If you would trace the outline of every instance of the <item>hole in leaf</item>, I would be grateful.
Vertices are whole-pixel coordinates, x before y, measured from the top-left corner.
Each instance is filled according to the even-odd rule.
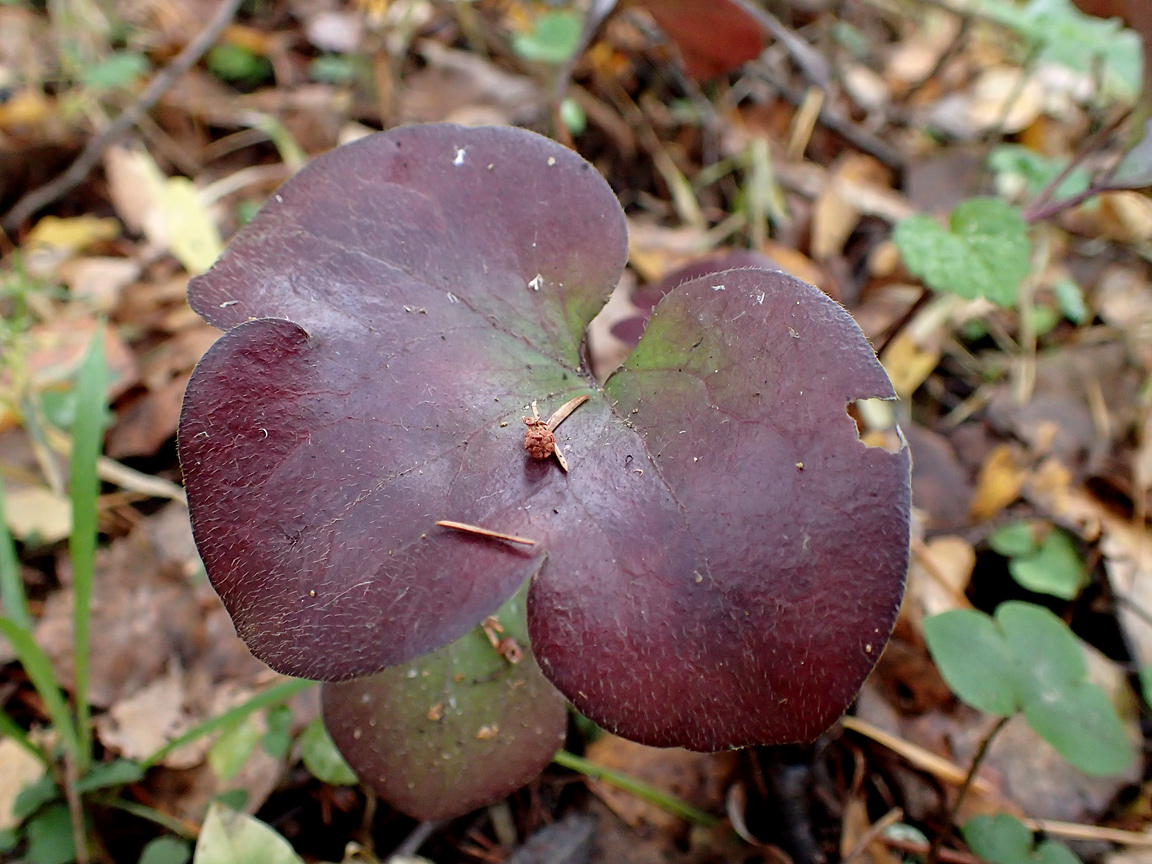
[[[896,420],[894,401],[880,398],[854,399],[846,408],[847,413],[855,425],[858,439],[868,447],[882,449],[891,453],[898,453],[907,446],[903,435]]]

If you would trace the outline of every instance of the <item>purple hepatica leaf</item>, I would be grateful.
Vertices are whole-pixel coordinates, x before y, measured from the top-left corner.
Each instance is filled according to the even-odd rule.
[[[724,270],[753,267],[770,270],[781,270],[774,260],[760,253],[746,250],[732,250],[701,258],[672,272],[656,282],[642,286],[633,292],[630,301],[640,312],[636,315],[619,321],[611,327],[612,334],[623,342],[634,347],[638,344],[653,310],[662,298],[680,285],[695,278]]]
[[[608,187],[577,155],[528,131],[435,126],[394,130],[323,156],[289,182],[190,292],[193,308],[228,332],[207,354],[189,384],[179,442],[196,538],[209,574],[250,649],[280,672],[334,681],[371,674],[457,640],[531,577],[529,628],[542,671],[586,714],[615,732],[646,743],[707,749],[812,738],[842,713],[881,651],[900,603],[908,549],[908,455],[864,447],[844,406],[853,399],[894,395],[882,369],[848,313],[817,290],[781,273],[750,269],[714,273],[686,282],[663,298],[634,357],[599,390],[579,361],[584,328],[616,284],[627,250],[623,217]],[[580,392],[592,395],[555,433],[571,469],[524,453],[522,417],[536,399],[544,416]],[[528,548],[433,526],[446,518],[537,540]]]

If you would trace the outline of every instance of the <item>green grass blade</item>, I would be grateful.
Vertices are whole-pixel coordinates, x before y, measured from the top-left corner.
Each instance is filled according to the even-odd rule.
[[[0,618],[0,635],[7,639],[41,698],[53,724],[56,728],[74,759],[79,759],[80,743],[71,713],[55,678],[49,658],[33,639],[30,631],[5,618]]]
[[[160,762],[173,752],[188,743],[223,728],[230,726],[255,711],[284,702],[319,682],[300,679],[289,679],[266,690],[243,703],[215,717],[210,718],[196,725],[140,762],[141,768],[146,769]]]
[[[70,464],[70,492],[73,522],[69,545],[73,577],[74,606],[73,611],[75,670],[74,695],[81,748],[78,754],[78,771],[81,776],[91,767],[92,737],[88,699],[90,668],[90,611],[97,541],[97,501],[99,489],[97,461],[102,450],[106,400],[106,373],[103,348],[103,323],[97,326],[77,378],[75,387],[76,401]]]
[[[0,708],[0,737],[9,737],[22,747],[49,767],[51,767],[51,760],[43,750],[30,739],[26,731],[4,710]]]
[[[14,543],[5,516],[5,501],[3,485],[0,481],[0,601],[5,616],[24,629],[30,630],[32,626]]]
[[[163,827],[174,834],[194,841],[199,833],[198,826],[183,821],[173,816],[150,807],[110,795],[92,796],[93,803],[125,812]]]
[[[652,786],[613,769],[589,761],[562,749],[554,755],[553,761],[557,764],[583,774],[593,779],[598,779],[637,796],[686,821],[709,828],[720,824],[720,819],[675,797],[671,796]]]

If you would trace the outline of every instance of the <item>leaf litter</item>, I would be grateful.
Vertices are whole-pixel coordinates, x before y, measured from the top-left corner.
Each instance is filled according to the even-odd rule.
[[[896,146],[910,181],[902,190],[874,166],[847,169],[870,142],[829,115],[807,128],[799,111],[807,79],[770,52],[729,74],[742,99],[730,101],[644,70],[674,67],[676,50],[640,11],[610,15],[576,66],[570,86],[589,123],[575,142],[628,200],[632,237],[615,326],[617,343],[591,341],[608,374],[643,330],[661,279],[703,253],[743,247],[824,288],[848,306],[875,347],[915,300],[918,283],[893,254],[890,228],[907,214],[939,218],[988,187],[951,164],[940,184],[911,184],[927,162],[960,153],[963,140],[1005,134],[1044,158],[1067,162],[1100,115],[1091,95],[1091,67],[1053,65],[1067,46],[1037,18],[1008,22],[1038,50],[1031,67],[993,25],[940,4],[897,18],[864,2],[843,4],[839,19],[816,3],[798,13],[806,35],[828,33],[829,61],[844,71],[845,90],[830,105]],[[1135,251],[1152,235],[1146,200],[1120,191],[1051,223],[1054,255],[1033,296],[1034,354],[1019,311],[976,304],[920,311],[882,356],[905,403],[897,411],[913,454],[913,503],[920,511],[909,591],[893,645],[864,693],[859,712],[930,753],[964,766],[986,725],[947,698],[918,634],[924,615],[1015,598],[1007,562],[987,542],[996,528],[1022,519],[1068,535],[1083,554],[1089,587],[1060,608],[1081,636],[1106,651],[1087,655],[1120,704],[1132,704],[1126,673],[1152,662],[1149,609],[1147,422],[1143,390],[1149,371],[1146,266]],[[25,315],[31,336],[84,345],[101,313],[119,350],[109,455],[168,480],[179,477],[171,453],[179,400],[193,363],[219,335],[182,305],[186,268],[203,269],[213,230],[229,237],[286,175],[295,140],[309,158],[371,129],[406,119],[544,124],[548,81],[510,48],[476,51],[531,31],[538,9],[526,2],[456,20],[431,4],[394,1],[335,26],[321,11],[300,9],[288,24],[259,16],[227,39],[270,61],[275,74],[243,94],[197,66],[167,92],[154,116],[159,128],[132,142],[167,179],[187,174],[201,191],[224,179],[223,198],[203,205],[186,184],[162,207],[146,179],[125,179],[123,151],[108,151],[108,187],[83,186],[44,216],[83,221],[24,226],[20,264],[6,251],[0,297],[6,323]],[[128,756],[232,703],[263,681],[203,583],[194,557],[155,551],[139,532],[153,530],[157,502],[132,489],[106,485],[100,507],[105,543],[97,585],[97,632],[110,636],[93,657],[98,739]],[[0,346],[0,468],[43,641],[68,682],[68,567],[53,543],[67,527],[59,458],[35,428],[67,403],[68,357],[39,353],[4,332]],[[39,11],[0,7],[0,82],[13,94],[0,105],[0,207],[61,169],[90,135],[80,115],[64,111],[49,76],[51,24]],[[1017,723],[1007,729],[979,779],[994,790],[985,808],[1144,829],[1142,819],[1113,805],[1128,777],[1086,783]],[[854,734],[834,733],[826,745],[864,760],[859,790],[814,756],[800,766],[819,799],[872,801],[855,831],[884,816],[884,787],[899,789],[906,818],[930,824],[940,804],[930,784]],[[751,830],[802,862],[811,846],[755,816],[782,801],[774,793],[783,769],[745,761]],[[198,797],[183,797],[167,770],[149,782],[161,806],[199,823],[216,780],[195,783]],[[149,17],[127,10],[129,25],[178,50],[198,21],[179,10]],[[647,835],[662,854],[703,861],[714,848],[667,825]],[[43,720],[24,680],[10,661],[5,670],[5,707],[30,726]],[[704,32],[685,48],[691,73],[737,61]],[[302,81],[302,46],[345,62],[348,77]],[[1084,324],[1061,317],[1058,280],[1072,279],[1084,299]],[[832,812],[807,803],[817,845],[838,851]],[[448,826],[429,855],[476,847],[466,828]],[[677,173],[686,178],[706,230],[677,217],[693,210],[671,194]],[[1094,6],[1148,32],[1139,4],[1101,1]],[[271,756],[249,785],[251,810],[276,784]],[[209,241],[173,250],[158,217]],[[772,174],[751,170],[757,139],[771,141]],[[537,806],[513,799],[525,827],[540,825]],[[381,64],[364,45],[385,41],[397,62]],[[772,226],[761,248],[748,249],[758,219]],[[1101,620],[1116,622],[1129,647],[1116,645]],[[530,795],[550,794],[560,775],[551,772]],[[1120,176],[1140,177],[1138,148]],[[477,88],[476,98],[456,99],[464,81]],[[166,524],[183,517],[175,506],[160,513]],[[554,404],[542,391],[518,401]],[[579,447],[566,454],[576,474]],[[90,36],[83,50],[103,50]]]

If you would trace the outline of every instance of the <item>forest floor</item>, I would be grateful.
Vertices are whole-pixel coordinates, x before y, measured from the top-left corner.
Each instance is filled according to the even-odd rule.
[[[570,4],[524,0],[177,0],[0,1],[0,498],[18,562],[5,562],[26,595],[31,648],[0,637],[0,860],[61,864],[74,860],[160,864],[188,860],[213,800],[241,809],[286,838],[303,861],[405,861],[417,854],[433,862],[796,862],[1016,864],[1073,854],[1109,864],[1152,861],[1152,789],[1145,752],[1152,718],[1141,684],[1152,690],[1152,377],[1152,209],[1145,142],[1119,172],[1115,164],[1139,136],[1129,112],[1141,100],[1139,37],[1060,2],[997,0],[802,0],[766,3],[775,33],[729,2]],[[181,401],[194,365],[221,334],[188,307],[184,290],[286,179],[320,154],[382,128],[441,121],[525,126],[572,146],[607,179],[629,218],[628,269],[591,345],[594,361],[610,368],[635,344],[618,324],[642,314],[632,295],[706,255],[754,251],[845,305],[878,352],[900,401],[860,403],[853,412],[865,441],[889,439],[897,422],[913,456],[913,531],[907,594],[892,640],[848,715],[813,744],[706,754],[642,747],[574,722],[567,749],[659,790],[640,794],[556,765],[507,799],[452,821],[419,823],[358,786],[333,784],[306,736],[319,712],[318,687],[251,702],[284,681],[248,653],[206,577],[191,537],[175,443]],[[1089,681],[1105,692],[1123,732],[1119,762],[1073,723],[1071,743],[1027,712],[1000,718],[972,707],[960,675],[983,658],[929,652],[923,621],[959,609],[990,613],[1011,600],[1051,610],[1081,641]],[[93,577],[81,574],[68,461],[81,401],[77,385],[94,333],[101,335],[108,378]],[[40,759],[68,745],[45,685],[52,673],[72,699],[83,668],[95,763],[128,773],[83,784],[70,760]],[[962,225],[925,239],[924,215],[944,226],[955,207],[995,198],[1017,216],[1026,253],[965,243]],[[201,845],[196,861],[293,861],[267,844],[251,858]],[[75,601],[80,583],[92,588],[85,656],[78,664]],[[966,278],[978,269],[994,282],[1023,267],[999,294]],[[4,614],[18,624],[11,577],[0,592]],[[660,793],[697,808],[676,816]],[[960,246],[960,264],[935,266]]]

